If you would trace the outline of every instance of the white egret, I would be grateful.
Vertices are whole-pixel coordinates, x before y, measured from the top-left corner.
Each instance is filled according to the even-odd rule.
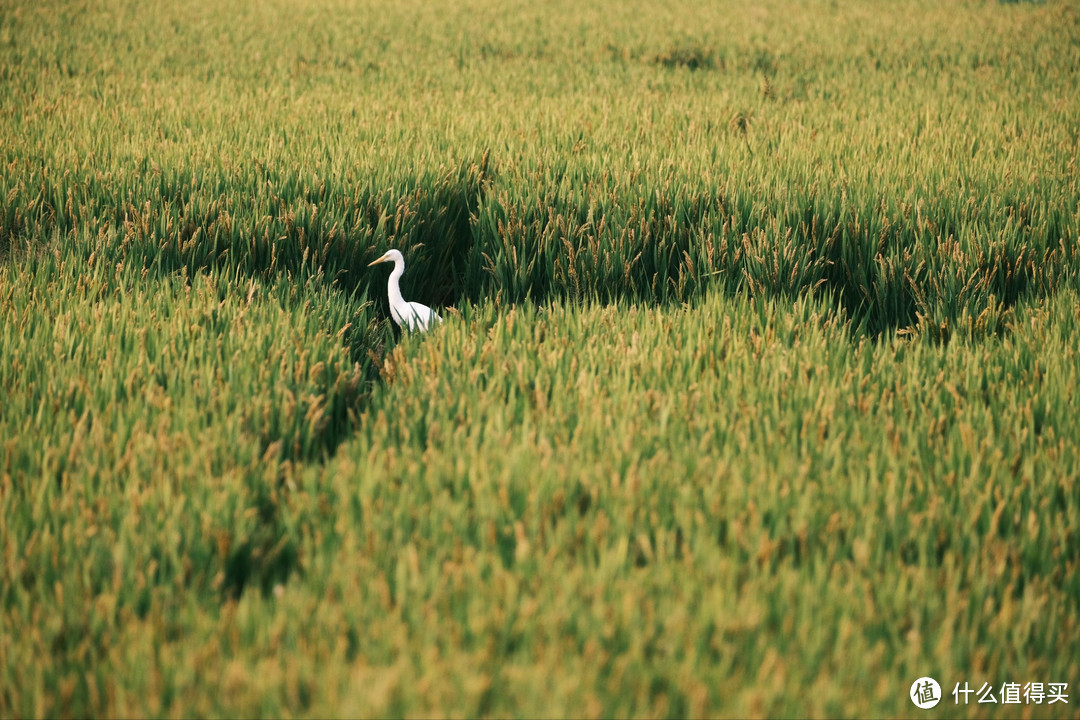
[[[384,262],[393,261],[394,268],[389,277],[388,286],[388,294],[391,313],[392,318],[398,326],[403,326],[410,330],[426,330],[435,322],[441,322],[439,315],[429,307],[419,303],[406,301],[402,297],[399,286],[399,281],[404,271],[404,260],[401,252],[392,248],[379,258],[368,265],[369,267]]]

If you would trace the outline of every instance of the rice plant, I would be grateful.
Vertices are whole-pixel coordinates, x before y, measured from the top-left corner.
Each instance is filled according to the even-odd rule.
[[[941,714],[980,717],[1011,710],[955,700],[954,684],[1078,683],[1078,383],[1080,335],[1080,182],[1076,168],[1080,15],[1071,3],[639,3],[379,3],[308,0],[251,4],[13,1],[0,13],[0,716],[892,716],[912,714],[911,681],[929,675],[942,683]],[[437,310],[445,322],[422,337],[399,333],[389,321],[384,274],[366,266],[392,247],[406,255],[402,294]],[[1076,697],[1016,712],[1072,717]]]

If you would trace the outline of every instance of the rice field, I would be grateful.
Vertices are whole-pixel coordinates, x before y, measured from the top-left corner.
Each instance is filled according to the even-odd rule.
[[[1075,717],[1080,676],[1080,377],[1080,8],[1071,2],[947,2],[577,3],[266,0],[253,3],[15,0],[0,5],[0,717],[92,716]],[[391,247],[405,253],[404,297],[438,308],[445,322],[426,334],[403,334],[389,321],[385,266],[365,267]],[[1064,700],[1006,699],[1010,684],[1066,685]],[[925,712],[911,703],[911,683],[928,675],[941,683],[941,703]],[[993,686],[994,705],[953,690]]]

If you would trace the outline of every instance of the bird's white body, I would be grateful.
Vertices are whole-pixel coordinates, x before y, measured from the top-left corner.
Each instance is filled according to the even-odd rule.
[[[429,307],[419,303],[404,300],[400,292],[399,281],[404,272],[404,260],[401,252],[395,249],[388,251],[368,266],[390,261],[394,262],[394,268],[389,277],[388,284],[388,295],[392,319],[400,326],[406,328],[411,331],[416,330],[424,331],[436,323],[441,322],[439,315]]]

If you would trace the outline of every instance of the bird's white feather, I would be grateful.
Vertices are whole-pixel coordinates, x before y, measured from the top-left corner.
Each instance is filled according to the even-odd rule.
[[[391,316],[399,326],[405,326],[410,330],[418,330],[425,331],[435,322],[441,322],[441,317],[429,307],[419,303],[405,301],[402,306],[391,306]]]
[[[411,331],[419,330],[424,331],[430,328],[434,323],[442,322],[440,316],[427,306],[416,302],[405,301],[400,293],[399,281],[404,272],[404,259],[399,250],[390,250],[368,266],[392,260],[395,266],[389,277],[388,284],[388,296],[392,318],[399,326],[404,327]]]

